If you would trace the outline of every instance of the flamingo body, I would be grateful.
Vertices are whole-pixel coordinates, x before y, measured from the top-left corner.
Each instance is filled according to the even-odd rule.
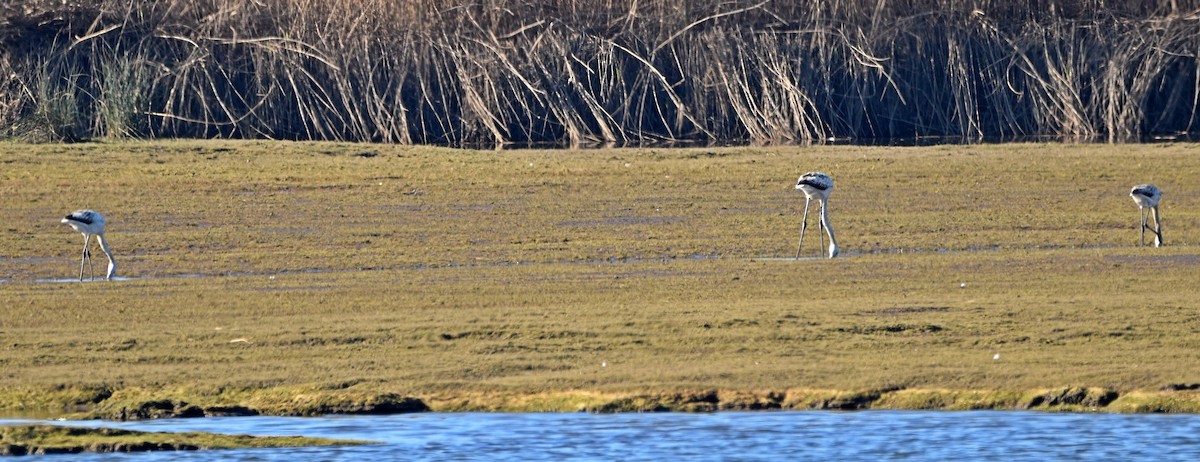
[[[1133,187],[1130,194],[1133,199],[1140,207],[1147,208],[1157,207],[1162,197],[1162,191],[1154,185],[1150,184],[1141,184]]]

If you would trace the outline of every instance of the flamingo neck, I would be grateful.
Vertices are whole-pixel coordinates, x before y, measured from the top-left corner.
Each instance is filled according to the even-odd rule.
[[[106,240],[102,234],[97,234],[96,236],[102,250],[106,255],[109,261],[106,278],[110,280],[115,276],[117,268],[117,264],[109,246],[108,245]]]
[[[820,220],[830,240],[829,251],[829,258],[833,258],[839,255],[839,248],[837,244],[834,231],[830,225],[828,216],[827,203],[826,201],[822,201],[822,205],[820,217]]]
[[[1162,239],[1161,222],[1158,207],[1156,204],[1151,210],[1153,212],[1155,225],[1155,235],[1154,246],[1157,248],[1163,245]]]

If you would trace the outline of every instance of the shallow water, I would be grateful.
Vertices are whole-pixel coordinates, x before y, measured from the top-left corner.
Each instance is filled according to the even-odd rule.
[[[104,282],[114,282],[135,280],[140,278],[136,278],[117,276],[115,276],[111,279],[106,279],[102,277],[96,278],[85,278],[81,281],[78,277],[66,278],[50,278],[34,279],[33,282],[38,283],[54,283],[58,284],[65,283],[81,283]],[[0,282],[10,282],[7,280],[0,280]]]
[[[634,264],[652,262],[712,260],[733,260],[753,262],[803,262],[827,260],[826,256],[814,249],[799,258],[792,256],[742,256],[714,253],[656,257],[613,257],[573,260],[519,261],[507,260],[386,267],[281,269],[273,271],[257,271],[227,272],[211,274],[197,273],[186,273],[151,275],[116,276],[110,281],[100,277],[94,279],[86,278],[81,282],[113,282],[185,278],[183,279],[260,276],[273,280],[277,275],[304,274],[349,273],[369,271],[401,271],[455,268],[500,267],[535,265],[565,265]],[[838,258],[843,259],[875,254],[920,254],[935,253],[944,255],[993,253],[1005,249],[999,246],[982,248],[950,249],[895,249],[860,251],[841,249]],[[1193,255],[1111,255],[1104,258],[1125,263],[1148,261],[1161,262],[1179,265],[1200,265],[1200,257]],[[77,277],[23,279],[0,278],[0,284],[15,283],[62,284],[80,282]],[[1041,250],[1075,249],[1080,250],[1102,250],[1129,247],[1112,245],[1072,246],[1043,245],[1030,248]],[[1178,244],[1171,247],[1193,247],[1188,244]]]
[[[140,422],[55,422],[70,425],[105,426],[154,431],[204,431],[235,434],[272,435],[296,435],[377,441],[382,444],[353,447],[272,449],[126,454],[95,454],[47,457],[76,460],[207,460],[270,461],[315,460],[664,460],[735,461],[802,460],[895,460],[918,461],[967,460],[1025,461],[1060,460],[1195,460],[1200,457],[1200,415],[1139,415],[972,411],[968,412],[911,412],[889,411],[839,412],[753,412],[630,414],[536,413],[517,414],[483,413],[430,413],[383,416],[333,416],[318,418],[248,417],[161,420]]]

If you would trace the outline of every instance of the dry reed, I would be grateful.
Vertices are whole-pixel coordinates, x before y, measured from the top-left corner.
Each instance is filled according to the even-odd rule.
[[[54,140],[93,137],[216,137],[368,141],[396,143],[620,142],[660,140],[731,140],[810,142],[836,137],[958,136],[972,139],[1026,135],[1098,137],[1121,142],[1149,134],[1193,133],[1200,97],[1200,13],[1191,2],[1139,1],[1117,4],[1095,0],[990,2],[955,2],[950,0],[774,2],[769,0],[668,2],[663,0],[430,2],[365,0],[267,0],[258,2],[157,0],[81,3],[40,0],[0,10],[0,121],[13,136],[39,132]]]

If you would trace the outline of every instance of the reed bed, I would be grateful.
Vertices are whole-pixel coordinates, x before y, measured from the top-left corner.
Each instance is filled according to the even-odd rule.
[[[436,2],[364,0],[203,0],[157,0],[78,2],[38,0],[0,9],[0,120],[8,136],[39,139],[202,137],[463,144],[529,142],[576,144],[598,142],[696,141],[811,142],[837,138],[953,136],[971,139],[1036,135],[1101,138],[1118,143],[1147,135],[1194,133],[1200,93],[1200,13],[1191,2],[1067,0],[1063,1],[838,0],[796,3],[761,0],[668,2],[664,0],[488,0]]]

